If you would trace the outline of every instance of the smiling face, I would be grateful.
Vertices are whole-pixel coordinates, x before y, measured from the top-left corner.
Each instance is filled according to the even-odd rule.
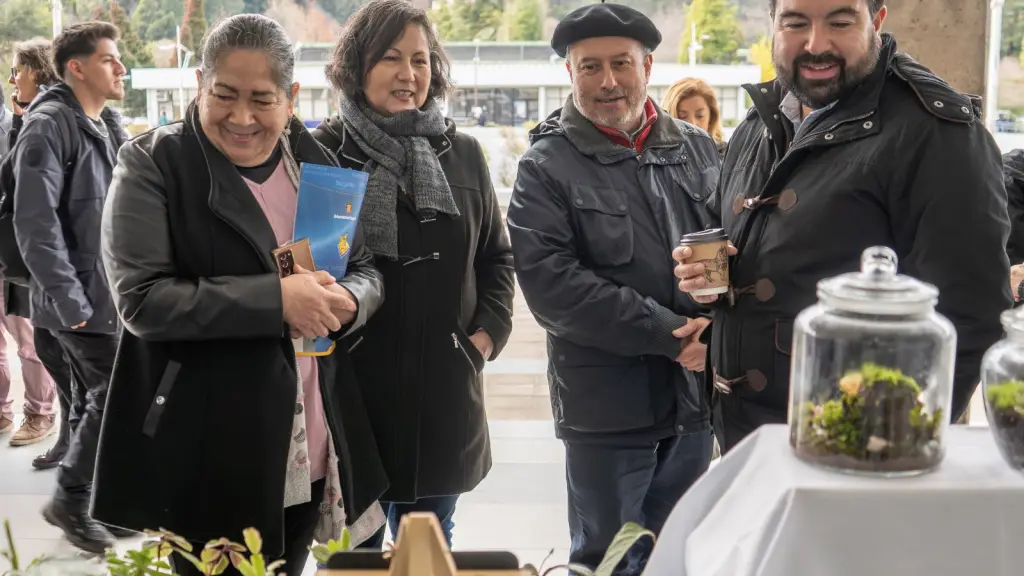
[[[277,85],[275,72],[266,53],[258,50],[237,49],[229,52],[218,60],[210,78],[198,76],[199,82],[198,110],[203,133],[236,166],[247,167],[258,166],[270,158],[293,113],[293,102],[300,86],[293,84],[287,92]]]
[[[878,61],[881,45],[879,33],[886,14],[885,7],[872,16],[868,0],[778,0],[774,17],[773,62],[778,77],[785,87],[806,106],[813,109],[825,107],[849,92],[871,74]]]
[[[576,42],[570,47],[566,64],[571,76],[575,103],[583,115],[595,124],[626,132],[633,132],[642,123],[648,82],[653,58],[637,40],[621,37],[595,37]]]
[[[431,82],[431,68],[429,42],[427,37],[420,25],[411,22],[378,62],[367,72],[363,90],[368,104],[375,111],[383,116],[390,116],[403,111],[421,108],[426,102]]]
[[[12,68],[12,73],[9,79],[9,83],[15,87],[15,96],[19,102],[26,104],[31,102],[39,92],[39,88],[35,78],[36,76],[35,72],[21,62],[15,57]]]

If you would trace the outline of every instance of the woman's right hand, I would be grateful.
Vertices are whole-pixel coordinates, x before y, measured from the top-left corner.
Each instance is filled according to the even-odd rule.
[[[16,89],[11,95],[10,99],[11,101],[13,113],[18,116],[23,115],[24,111],[20,105],[18,98],[18,93]]]
[[[328,290],[324,285],[334,284],[334,279],[325,273],[306,273],[297,269],[296,273],[281,280],[284,319],[291,329],[293,334],[307,338],[326,336],[341,329],[341,324],[332,309],[345,306],[346,300],[343,295]]]

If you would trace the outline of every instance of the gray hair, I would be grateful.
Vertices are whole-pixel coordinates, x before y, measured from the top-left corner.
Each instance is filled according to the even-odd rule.
[[[294,65],[295,58],[292,44],[283,27],[273,19],[257,14],[241,14],[224,19],[208,32],[203,43],[200,69],[201,79],[205,84],[212,77],[218,60],[230,52],[236,50],[251,50],[263,52],[267,55],[274,77],[275,84],[284,91],[289,91],[293,83]]]

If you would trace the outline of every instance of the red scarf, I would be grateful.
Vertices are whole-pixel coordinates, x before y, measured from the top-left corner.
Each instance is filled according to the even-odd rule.
[[[595,124],[595,126],[615,143],[627,148],[630,148],[639,153],[643,151],[645,142],[649,135],[651,129],[658,116],[658,110],[656,106],[649,97],[645,102],[644,112],[645,120],[635,139],[631,142],[628,136],[622,131]]]

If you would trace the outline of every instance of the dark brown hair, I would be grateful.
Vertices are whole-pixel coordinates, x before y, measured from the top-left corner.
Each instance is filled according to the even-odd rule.
[[[108,22],[92,21],[72,25],[64,29],[62,33],[55,38],[52,45],[54,67],[58,76],[63,80],[66,66],[70,60],[90,56],[94,54],[100,41],[106,38],[115,42],[120,39],[120,31],[116,26]]]
[[[416,24],[422,28],[429,46],[431,77],[428,98],[441,99],[451,91],[450,64],[424,10],[415,7],[407,0],[373,0],[360,8],[347,22],[334,49],[330,63],[325,68],[325,73],[332,86],[351,99],[362,92],[367,74],[384,57],[387,52],[402,35],[407,25]]]
[[[34,72],[34,78],[37,85],[53,86],[60,81],[55,71],[51,58],[51,44],[49,40],[42,38],[37,38],[15,44],[13,50],[15,62]]]

